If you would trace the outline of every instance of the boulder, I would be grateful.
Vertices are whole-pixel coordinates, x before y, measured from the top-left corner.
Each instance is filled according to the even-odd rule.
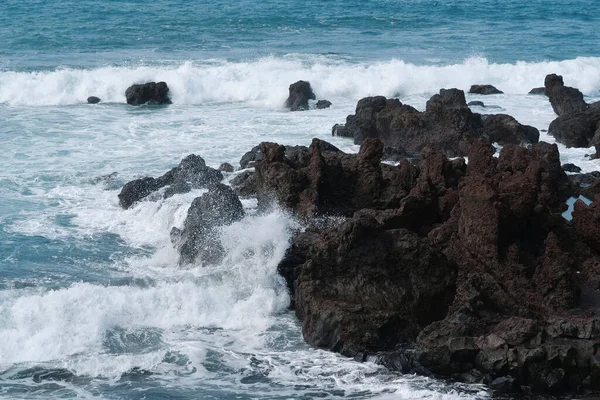
[[[585,112],[578,112],[561,115],[552,121],[548,129],[548,133],[555,138],[557,142],[563,144],[567,147],[589,147],[597,144],[594,138],[600,129],[600,111],[593,110],[589,110]]]
[[[312,90],[311,86],[309,82],[300,80],[294,83],[289,86],[289,95],[286,101],[285,106],[292,111],[301,111],[309,109],[308,100],[312,100],[316,99],[315,95]]]
[[[484,134],[488,139],[490,143],[497,143],[501,145],[510,144],[536,144],[539,140],[539,131],[534,127],[520,124],[516,119],[511,116],[504,114],[495,114],[491,115],[487,115],[483,120],[483,128]]]
[[[546,95],[546,88],[544,87],[539,87],[531,89],[528,93],[530,95]]]
[[[239,173],[232,179],[230,183],[236,194],[241,197],[253,197],[257,195],[258,189],[258,183],[256,173],[253,171],[247,170],[249,171],[243,171]]]
[[[483,124],[480,115],[472,112],[467,105],[463,92],[457,89],[442,89],[439,94],[435,95],[428,101],[425,112],[420,112],[410,106],[402,104],[398,99],[387,99],[381,96],[363,98],[357,104],[355,114],[347,117],[345,126],[334,127],[333,131],[334,135],[353,137],[356,144],[362,144],[366,138],[379,138],[387,146],[402,147],[411,153],[418,154],[424,151],[440,151],[450,157],[464,156],[472,142],[482,135]]]
[[[184,223],[183,229],[173,228],[171,232],[171,239],[180,256],[180,264],[188,264],[200,261],[204,265],[217,264],[222,260],[224,253],[216,228],[233,223],[242,219],[245,214],[241,203],[234,191],[227,185],[218,183],[208,187],[208,192],[193,201],[188,211],[187,217]]]
[[[588,109],[588,104],[584,101],[582,93],[577,89],[570,87],[564,85],[562,76],[554,74],[546,75],[545,82],[545,91],[555,113],[559,116],[570,114],[583,112]]]
[[[121,207],[127,209],[137,202],[164,187],[169,186],[165,194],[166,198],[174,194],[187,192],[193,188],[204,188],[212,184],[219,182],[223,179],[223,175],[218,171],[210,167],[206,166],[205,161],[200,157],[193,154],[183,159],[178,166],[170,170],[159,178],[147,177],[131,181],[124,185],[118,196]]]
[[[317,109],[324,109],[329,108],[332,104],[330,101],[326,100],[318,100],[316,104]]]
[[[474,94],[488,95],[495,94],[502,94],[505,93],[499,90],[495,87],[491,85],[472,85],[470,88],[469,93]]]
[[[90,104],[96,104],[101,102],[101,99],[97,97],[93,96],[91,96],[87,98],[87,103]]]
[[[566,172],[576,173],[580,173],[582,171],[580,167],[576,166],[576,165],[571,163],[567,163],[562,165],[563,170]]]
[[[156,105],[171,104],[171,101],[169,97],[169,88],[165,82],[151,82],[143,84],[135,84],[127,88],[125,94],[128,105],[140,105],[145,104]]]

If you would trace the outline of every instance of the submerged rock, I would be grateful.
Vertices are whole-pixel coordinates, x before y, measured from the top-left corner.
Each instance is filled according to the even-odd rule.
[[[312,100],[316,99],[316,97],[312,90],[311,86],[309,82],[300,80],[290,85],[289,90],[289,96],[286,101],[285,106],[292,111],[301,111],[309,109],[308,100]]]
[[[485,106],[484,102],[480,101],[471,101],[466,104],[469,106],[474,106],[485,107]]]
[[[546,88],[544,87],[539,87],[531,89],[528,93],[530,95],[546,95]]]
[[[502,94],[505,93],[499,90],[495,87],[491,85],[472,85],[470,88],[469,93],[474,94],[488,95],[493,94]]]
[[[183,159],[179,165],[158,178],[147,177],[131,181],[125,184],[118,196],[120,205],[125,209],[129,208],[134,204],[160,189],[166,186],[171,186],[165,193],[166,198],[177,193],[184,193],[194,188],[204,188],[212,184],[219,182],[223,179],[221,172],[207,166],[201,157],[192,154]]]
[[[317,109],[324,109],[329,108],[332,104],[330,101],[326,100],[318,100],[316,104]]]
[[[231,188],[218,182],[208,188],[208,192],[197,198],[191,203],[183,229],[173,228],[171,232],[171,239],[180,256],[180,261],[183,265],[199,261],[206,265],[219,263],[224,255],[224,250],[215,228],[231,224],[242,219],[245,214],[241,203],[237,196]]]
[[[146,104],[155,105],[172,104],[168,94],[169,92],[169,88],[165,82],[150,82],[143,84],[135,84],[126,89],[125,95],[128,104],[133,105],[139,105]]]
[[[96,104],[101,102],[101,99],[97,97],[93,96],[91,96],[87,98],[87,103],[90,104]]]

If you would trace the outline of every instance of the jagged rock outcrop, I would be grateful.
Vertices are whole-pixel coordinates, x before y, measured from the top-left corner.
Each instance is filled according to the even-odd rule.
[[[509,115],[503,114],[493,114],[491,115],[487,115],[483,120],[484,131],[490,143],[497,143],[501,145],[510,144],[534,144],[539,142],[539,131],[534,127],[520,124],[516,119]]]
[[[193,188],[204,188],[212,184],[220,182],[223,178],[221,172],[207,166],[201,157],[192,154],[183,159],[178,166],[170,170],[159,178],[147,177],[131,181],[125,184],[118,196],[121,207],[127,209],[137,202],[143,199],[162,188],[168,186],[164,193],[164,197],[168,197],[178,193],[184,193],[189,191]]]
[[[472,85],[470,88],[469,93],[474,94],[488,95],[495,94],[501,94],[505,93],[501,91],[495,87],[491,85]]]
[[[363,98],[357,103],[355,114],[347,116],[345,125],[336,124],[332,129],[332,135],[336,136],[353,137],[356,144],[362,144],[366,138],[379,138],[387,146],[402,148],[416,158],[421,152],[435,151],[442,152],[449,157],[465,156],[470,146],[477,138],[486,137],[486,130],[481,115],[472,112],[467,105],[463,91],[456,89],[443,89],[428,101],[424,112],[420,112],[408,105],[403,104],[397,99],[387,99],[381,96]],[[487,124],[496,130],[491,135],[512,136],[515,140],[519,138],[524,139],[523,144],[535,143],[535,128],[520,125],[515,121],[508,121],[508,116],[503,119],[496,117],[492,117],[493,124]],[[499,125],[507,125],[499,131]]]
[[[600,143],[600,107],[589,107],[585,112],[578,112],[561,115],[552,121],[548,129],[548,133],[553,136],[557,142],[561,143],[568,147],[587,147],[596,146],[597,150]]]
[[[220,183],[209,186],[208,192],[193,201],[188,211],[187,217],[184,223],[183,229],[173,228],[171,232],[171,241],[180,254],[180,264],[187,264],[201,261],[203,265],[218,264],[224,256],[224,250],[219,239],[216,229],[221,226],[229,225],[244,218],[245,213],[238,197],[230,187]]]
[[[550,74],[546,76],[544,84],[545,86],[545,92],[548,97],[554,111],[559,116],[583,112],[587,110],[588,106],[584,100],[583,95],[578,89],[570,87],[564,85],[563,77],[555,74]]]
[[[393,170],[377,167],[374,161],[380,154],[381,143],[367,138],[357,156],[330,156],[313,148],[309,167],[286,161],[281,145],[265,145],[258,167],[285,179],[294,176],[305,182],[299,191],[285,189],[276,199],[301,216],[317,215],[322,199],[329,198],[329,205],[343,202],[328,196],[334,191],[344,194],[345,207],[326,209],[334,215],[338,209],[349,218],[339,225],[314,226],[297,235],[278,269],[288,283],[307,342],[362,359],[371,354],[384,365],[407,372],[447,376],[471,382],[482,381],[507,391],[525,389],[543,393],[583,392],[594,389],[596,357],[600,340],[600,233],[600,207],[576,202],[572,227],[561,216],[566,200],[578,192],[561,167],[557,146],[539,142],[530,149],[507,143],[495,159],[493,147],[481,140],[474,141],[469,153],[469,163],[448,160],[442,153],[424,153],[418,167],[404,160]],[[428,298],[426,304],[432,304],[432,295],[441,309],[427,310],[426,320],[414,300]],[[354,177],[350,179],[327,180],[334,165],[342,166],[338,177]],[[417,278],[411,264],[430,275],[430,279]],[[380,201],[387,191],[399,194],[392,202]],[[272,186],[275,181],[261,178],[261,185]],[[383,175],[390,181],[381,186]],[[356,167],[360,158],[365,165]]]
[[[135,84],[127,88],[125,94],[127,103],[131,105],[140,105],[145,104],[156,105],[171,104],[171,101],[169,97],[169,88],[165,82],[151,82],[143,84]]]
[[[286,101],[285,106],[292,111],[301,111],[309,109],[308,100],[315,100],[316,97],[309,82],[300,80],[294,83],[289,86],[289,95]]]

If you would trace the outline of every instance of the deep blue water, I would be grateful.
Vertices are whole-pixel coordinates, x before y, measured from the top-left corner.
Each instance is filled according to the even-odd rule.
[[[349,140],[330,137],[331,127],[352,112],[358,99],[367,95],[395,96],[419,109],[441,87],[467,88],[474,83],[491,83],[506,93],[486,100],[494,111],[513,114],[519,121],[545,130],[554,116],[546,98],[526,95],[530,88],[542,85],[545,73],[562,73],[567,84],[579,87],[590,101],[600,99],[600,17],[597,0],[565,1],[466,0],[342,1],[234,1],[0,0],[0,398],[79,398],[136,399],[222,398],[484,399],[489,395],[483,388],[391,373],[371,363],[360,363],[305,345],[295,316],[288,310],[289,296],[276,268],[298,223],[280,209],[258,216],[253,199],[243,200],[249,217],[221,231],[221,241],[229,254],[221,266],[180,268],[169,238],[170,228],[182,225],[190,203],[200,192],[178,195],[163,201],[144,201],[126,212],[118,206],[117,195],[123,183],[138,176],[159,176],[191,152],[202,156],[211,167],[227,161],[235,165],[244,152],[263,140],[308,145],[313,136],[328,140],[347,152],[358,150]],[[125,104],[124,91],[132,83],[165,79],[171,88],[173,106],[133,108]],[[282,108],[289,84],[299,79],[309,79],[318,97],[333,101],[332,109],[293,113]],[[600,169],[600,161],[583,158],[588,149],[569,149],[559,146],[564,162],[574,162],[587,171]],[[84,104],[90,94],[103,98],[97,107]],[[98,179],[116,171],[114,179]]]
[[[482,0],[383,0],[367,1],[329,0],[287,1],[270,0],[210,1],[189,1],[167,0],[158,1],[76,0],[3,0],[0,13],[0,67],[21,69],[53,68],[59,65],[88,66],[144,61],[219,58],[234,60],[293,53],[330,54],[365,60],[398,58],[413,62],[431,61],[444,63],[460,61],[474,55],[485,57],[492,62],[561,60],[584,56],[600,56],[600,16],[596,0]]]

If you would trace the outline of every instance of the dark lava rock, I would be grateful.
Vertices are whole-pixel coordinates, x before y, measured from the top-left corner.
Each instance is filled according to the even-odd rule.
[[[493,94],[502,94],[505,93],[499,90],[495,87],[491,85],[472,85],[470,88],[469,93],[474,94],[488,95]]]
[[[257,174],[252,171],[242,171],[233,178],[230,183],[236,194],[241,197],[251,197],[257,195],[258,187]]]
[[[129,105],[138,105],[147,104],[154,105],[171,104],[171,101],[168,95],[169,89],[165,82],[151,82],[143,84],[135,84],[126,89],[125,96]]]
[[[429,241],[405,229],[384,230],[376,220],[367,216],[362,216],[351,219],[337,227],[317,232],[305,232],[296,241],[309,243],[303,263],[299,265],[287,264],[288,270],[280,270],[285,276],[296,272],[294,297],[297,315],[302,322],[304,337],[312,345],[328,348],[348,356],[384,349],[393,349],[398,343],[413,341],[420,330],[431,322],[443,318],[453,298],[455,275],[454,268],[441,253],[433,249]]]
[[[262,158],[262,154],[260,150],[260,146],[255,146],[249,151],[244,154],[240,160],[240,168],[243,169],[249,168],[254,166],[254,163]]]
[[[347,129],[345,125],[341,124],[335,124],[332,128],[332,136],[349,137],[353,137],[353,132]]]
[[[309,109],[308,100],[311,99],[313,100],[316,99],[315,95],[312,90],[310,83],[302,80],[297,82],[290,85],[289,90],[289,96],[286,101],[285,106],[292,111],[301,111]]]
[[[416,174],[412,165],[404,165],[397,167],[381,163],[383,145],[378,139],[366,139],[357,155],[346,154],[324,141],[314,139],[309,148],[298,147],[292,152],[289,148],[273,143],[261,143],[263,157],[256,165],[258,184],[258,203],[260,208],[267,208],[274,202],[295,212],[302,217],[311,217],[319,215],[349,215],[362,208],[384,209],[401,206],[399,200],[407,194],[406,187]]]
[[[561,143],[568,147],[589,147],[597,144],[598,140],[594,138],[600,130],[600,111],[593,109],[583,112],[579,112],[561,115],[551,122],[548,131],[550,135],[554,136],[557,142]]]
[[[245,214],[241,203],[237,196],[231,188],[220,183],[209,186],[209,191],[193,201],[189,209],[183,229],[173,228],[171,232],[171,240],[180,254],[180,263],[187,264],[200,261],[205,265],[219,263],[224,255],[224,251],[215,228],[241,220]]]
[[[546,88],[544,87],[539,87],[531,89],[528,93],[530,95],[546,95]]]
[[[474,106],[485,107],[484,102],[480,101],[471,101],[466,104],[469,106]]]
[[[491,143],[497,143],[503,146],[510,143],[515,144],[536,144],[539,140],[539,131],[534,127],[520,124],[516,119],[509,115],[503,114],[494,114],[492,115],[487,115],[483,121],[484,133]]]
[[[87,98],[87,103],[92,104],[96,104],[101,102],[101,99],[97,97],[93,96],[91,96]]]
[[[223,163],[219,166],[218,170],[222,172],[230,173],[234,171],[234,167],[231,164],[227,163]]]
[[[326,100],[318,100],[316,104],[317,109],[324,109],[329,108],[332,104],[330,101]]]
[[[466,154],[471,143],[477,138],[481,136],[483,127],[481,116],[472,112],[467,105],[463,92],[457,89],[443,89],[428,101],[425,112],[420,112],[408,105],[403,105],[398,99],[387,99],[381,96],[363,98],[357,104],[355,114],[347,117],[345,125],[343,129],[339,126],[333,130],[333,135],[352,136],[356,144],[362,144],[366,138],[380,138],[386,146],[404,147],[409,152],[417,154],[423,151],[440,151],[451,157],[462,156]]]
[[[278,203],[304,218],[316,215],[341,215],[347,217],[337,224],[313,225],[295,236],[278,269],[288,284],[307,342],[363,360],[372,355],[386,366],[408,372],[476,380],[477,375],[499,390],[530,387],[534,392],[552,394],[585,392],[590,389],[600,368],[593,369],[600,337],[600,215],[600,205],[576,202],[571,226],[561,216],[566,200],[578,193],[562,168],[557,146],[541,142],[528,148],[506,143],[497,159],[494,148],[483,140],[475,140],[469,151],[469,166],[461,159],[450,161],[442,153],[425,152],[417,167],[405,160],[395,167],[379,163],[383,145],[376,139],[366,138],[358,155],[321,151],[314,141],[308,162],[305,157],[287,159],[283,145],[261,143],[263,159],[257,163],[259,193],[270,189]]]
[[[588,104],[584,101],[582,93],[578,89],[566,86],[564,84],[562,76],[554,74],[546,75],[545,82],[545,90],[554,111],[559,116],[583,112],[588,109]]]
[[[131,181],[125,184],[118,196],[120,205],[125,209],[129,208],[135,203],[141,200],[156,191],[166,186],[174,186],[166,190],[165,195],[168,197],[174,194],[187,192],[193,188],[203,188],[215,183],[220,182],[223,178],[221,172],[207,166],[202,158],[192,154],[183,159],[178,166],[172,169],[159,178],[147,177]]]
[[[571,163],[566,163],[568,164],[563,164],[562,167],[565,172],[579,173],[581,172],[581,168]]]

